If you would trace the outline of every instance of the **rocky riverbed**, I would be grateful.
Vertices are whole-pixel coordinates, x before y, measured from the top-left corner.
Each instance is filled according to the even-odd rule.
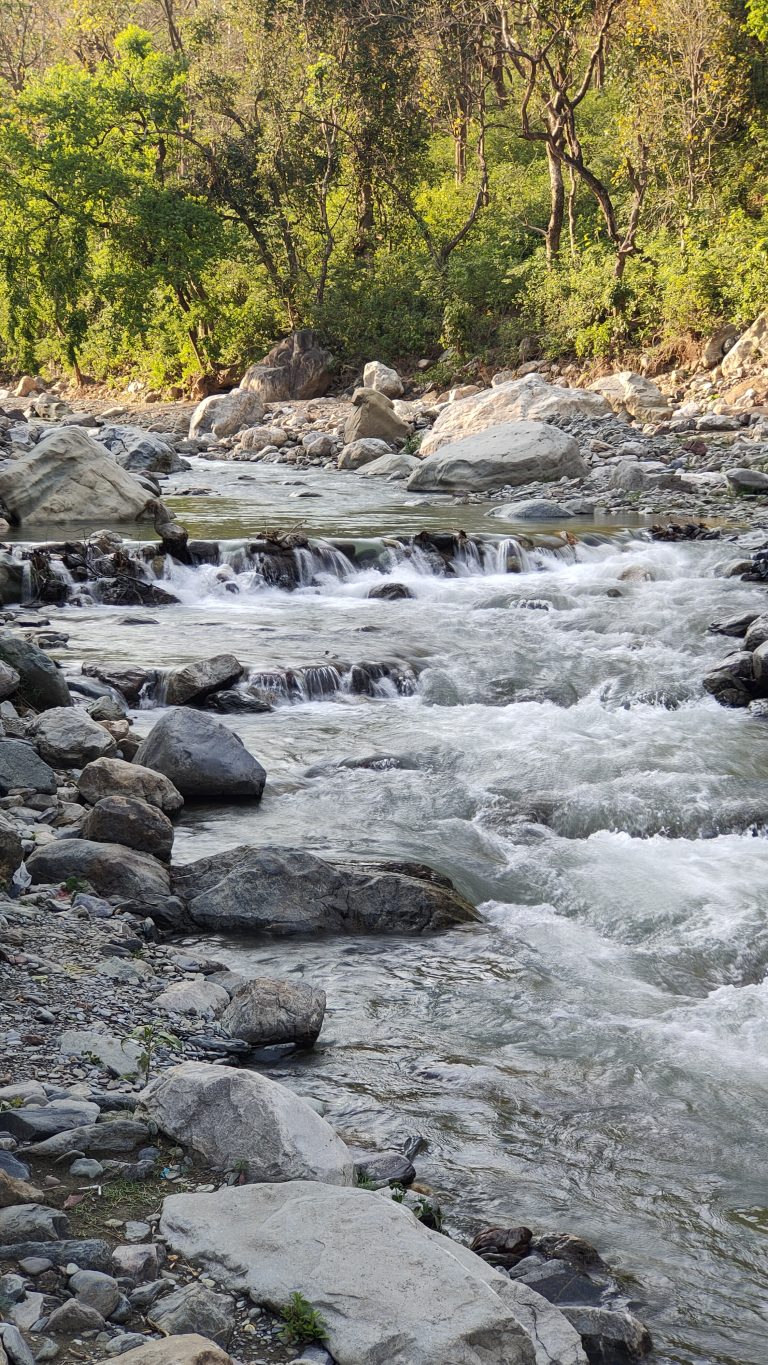
[[[760,1059],[768,949],[759,902],[768,814],[765,798],[763,417],[750,410],[689,412],[625,380],[617,413],[603,394],[503,376],[490,389],[448,397],[263,402],[258,394],[140,415],[162,431],[43,403],[4,426],[7,529],[0,657],[0,990],[0,1339],[11,1365],[128,1355],[134,1365],[297,1360],[356,1365],[679,1362],[761,1361]],[[116,467],[136,482],[124,515],[85,518],[77,499],[124,494]],[[42,520],[15,491],[24,459],[37,470]],[[559,477],[519,479],[552,457]],[[723,634],[744,646],[723,663]],[[384,435],[359,431],[374,418],[391,425]],[[475,472],[449,490],[461,463]]]

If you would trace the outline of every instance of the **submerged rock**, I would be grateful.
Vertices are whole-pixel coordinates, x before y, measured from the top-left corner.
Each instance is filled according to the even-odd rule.
[[[233,992],[231,1000],[221,1017],[221,1023],[233,1037],[242,1039],[256,1047],[287,1043],[291,1043],[300,1048],[312,1047],[321,1031],[326,1003],[325,992],[303,983],[257,978],[246,982]]]
[[[174,869],[174,891],[188,903],[188,914],[194,923],[214,930],[233,930],[269,936],[333,933],[423,933],[474,922],[479,918],[477,912],[455,889],[450,881],[421,864],[333,862],[302,850],[241,846]]]
[[[141,1112],[167,1136],[184,1144],[211,1166],[220,1171],[238,1170],[249,1181],[288,1181],[297,1179],[324,1182],[334,1186],[350,1185],[354,1178],[352,1157],[342,1141],[320,1115],[293,1092],[262,1075],[207,1063],[187,1062],[162,1072],[141,1094]]]

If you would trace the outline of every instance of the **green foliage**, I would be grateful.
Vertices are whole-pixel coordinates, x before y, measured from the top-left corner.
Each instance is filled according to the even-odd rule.
[[[300,1345],[311,1341],[323,1342],[327,1340],[328,1334],[327,1324],[321,1314],[312,1308],[309,1302],[298,1292],[294,1292],[290,1297],[288,1304],[281,1308],[280,1312],[285,1324],[279,1335],[283,1342],[290,1345]]]
[[[135,1027],[128,1036],[142,1045],[142,1050],[139,1055],[138,1063],[145,1085],[149,1082],[152,1063],[157,1050],[162,1046],[176,1052],[181,1048],[181,1042],[177,1036],[154,1024]]]
[[[613,11],[609,42],[573,118],[587,173],[571,180],[565,164],[560,238],[544,247],[553,208],[545,131],[553,106],[544,66],[525,107],[523,74],[505,47],[522,31],[557,55],[558,103],[579,87],[604,9],[591,3],[469,5],[461,0],[198,0],[193,7],[127,0],[81,0],[36,11],[34,32],[23,24],[24,0],[0,0],[0,362],[5,368],[62,370],[110,382],[138,376],[156,387],[185,382],[204,371],[241,371],[296,325],[317,326],[346,366],[377,356],[397,363],[451,351],[425,378],[441,388],[479,367],[514,364],[520,338],[533,333],[548,356],[604,361],[705,333],[726,319],[747,323],[763,306],[768,217],[766,56],[768,0],[747,0],[744,28],[727,0],[631,0]],[[631,225],[636,188],[627,166],[637,171],[643,186],[631,243],[619,262],[619,244]],[[524,110],[536,135],[526,136]]]

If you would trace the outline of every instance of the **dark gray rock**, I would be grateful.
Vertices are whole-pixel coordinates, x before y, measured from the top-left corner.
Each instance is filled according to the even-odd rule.
[[[321,1030],[326,1004],[325,992],[304,983],[265,979],[254,979],[245,983],[234,992],[230,1002],[221,1016],[220,1022],[232,1037],[242,1039],[257,1047],[288,1042],[305,1049],[313,1046]]]
[[[28,1166],[11,1153],[0,1149],[0,1172],[1,1172],[15,1179],[29,1180],[31,1172]]]
[[[24,1242],[40,1243],[67,1237],[70,1232],[69,1220],[60,1210],[38,1204],[23,1204],[0,1209],[0,1246]]]
[[[32,1151],[35,1156],[56,1156],[75,1152],[79,1154],[119,1153],[132,1151],[147,1141],[149,1132],[145,1124],[128,1119],[117,1119],[72,1129],[55,1135],[35,1144]]]
[[[42,1106],[27,1106],[0,1112],[0,1130],[10,1134],[18,1141],[27,1142],[40,1140],[68,1130],[94,1123],[99,1113],[98,1106],[86,1101],[60,1101]]]
[[[0,1323],[0,1341],[4,1351],[12,1365],[35,1365],[35,1358],[18,1328],[12,1324]]]
[[[704,689],[713,696],[722,705],[735,708],[747,707],[757,692],[754,675],[753,654],[747,651],[738,651],[726,657],[703,678]]]
[[[117,746],[113,737],[83,710],[69,706],[49,708],[37,721],[34,732],[36,747],[41,757],[54,768],[80,767],[101,757],[110,756],[116,752]]]
[[[24,1242],[3,1245],[3,1258],[17,1262],[30,1257],[46,1258],[55,1266],[65,1266],[71,1263],[79,1267],[106,1271],[110,1270],[112,1249],[106,1241],[98,1239],[62,1239],[61,1241],[39,1242]]]
[[[230,1296],[217,1293],[196,1282],[192,1282],[174,1291],[155,1302],[147,1314],[147,1321],[165,1335],[197,1333],[214,1341],[223,1348],[228,1347],[235,1325],[235,1314],[233,1301]]]
[[[19,866],[22,860],[23,852],[21,839],[15,827],[7,817],[0,815],[0,886],[7,886],[14,872]]]
[[[169,819],[158,807],[136,798],[117,795],[102,799],[90,809],[81,827],[83,839],[104,843],[117,844],[138,850],[166,862],[170,860],[173,842],[173,827]]]
[[[135,762],[165,774],[185,798],[260,799],[266,779],[265,769],[248,751],[239,737],[219,720],[207,713],[175,707],[164,714],[141,744],[135,756]]]
[[[87,1270],[79,1270],[69,1279],[69,1287],[80,1303],[94,1309],[105,1318],[109,1318],[117,1307],[121,1298],[120,1288],[115,1278],[102,1272]]]
[[[186,901],[192,922],[209,928],[275,936],[345,932],[418,933],[469,923],[479,918],[475,909],[458,893],[448,879],[421,865],[380,862],[358,863],[334,863],[300,850],[241,846],[174,870],[174,891]]]
[[[102,1316],[96,1309],[85,1304],[76,1299],[70,1299],[62,1304],[51,1313],[46,1324],[46,1330],[55,1335],[62,1334],[69,1336],[76,1336],[83,1332],[102,1330],[105,1321]]]
[[[754,495],[768,493],[768,475],[757,470],[742,468],[734,468],[725,471],[727,481],[731,490],[738,494]]]
[[[355,1154],[355,1176],[377,1183],[383,1182],[390,1184],[410,1185],[415,1178],[416,1172],[412,1163],[401,1153],[392,1151],[359,1154]]]
[[[589,1307],[576,1307],[564,1306],[561,1311],[581,1337],[590,1365],[630,1365],[648,1356],[652,1349],[652,1341],[649,1332],[642,1322],[629,1312]]]
[[[0,792],[5,795],[14,788],[27,788],[45,794],[53,795],[56,791],[56,779],[54,771],[38,754],[32,744],[25,740],[9,738],[0,738]]]
[[[15,670],[20,679],[19,692],[24,701],[38,712],[54,707],[71,706],[72,701],[66,680],[53,659],[36,645],[9,631],[0,631],[0,660]]]
[[[136,902],[140,905],[148,899],[165,899],[170,893],[168,869],[155,858],[122,845],[75,838],[58,840],[36,850],[27,860],[26,865],[34,883],[61,883],[74,876],[87,881],[99,896],[117,897],[126,902]]]
[[[182,706],[200,703],[213,693],[229,687],[241,677],[244,669],[235,656],[230,654],[222,654],[168,672],[163,679],[162,688],[168,706]]]

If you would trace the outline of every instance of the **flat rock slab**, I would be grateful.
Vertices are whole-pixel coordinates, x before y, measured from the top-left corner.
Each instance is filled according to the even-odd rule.
[[[81,1268],[108,1272],[112,1264],[112,1249],[106,1241],[99,1239],[64,1239],[57,1241],[37,1242],[27,1241],[3,1245],[2,1254],[4,1259],[18,1262],[31,1258],[45,1259],[55,1266],[65,1266],[71,1263]]]
[[[35,1143],[30,1152],[37,1156],[55,1156],[76,1152],[80,1154],[92,1153],[116,1153],[129,1152],[149,1141],[149,1131],[144,1123],[126,1119],[115,1119],[108,1122],[91,1124],[59,1133],[40,1142]]]
[[[142,1049],[137,1042],[121,1038],[99,1029],[90,1029],[82,1030],[73,1029],[64,1031],[59,1040],[59,1049],[64,1056],[85,1057],[94,1056],[98,1058],[99,1063],[116,1077],[132,1077],[137,1074],[139,1061]]]
[[[23,1142],[34,1142],[85,1125],[93,1124],[99,1116],[99,1106],[87,1101],[54,1101],[42,1106],[29,1106],[0,1113],[0,1130]]]
[[[198,1334],[191,1333],[177,1336],[169,1336],[161,1341],[149,1340],[144,1344],[124,1353],[119,1357],[128,1365],[232,1365],[230,1356],[213,1342]]]
[[[255,1301],[279,1310],[297,1288],[328,1324],[328,1348],[339,1365],[434,1365],[535,1365],[534,1347],[498,1290],[511,1302],[516,1286],[481,1263],[475,1273],[473,1252],[457,1257],[451,1241],[428,1232],[406,1209],[384,1197],[355,1188],[339,1189],[303,1181],[227,1189],[211,1194],[178,1195],[165,1199],[160,1229],[172,1249],[204,1266],[229,1288],[248,1291]],[[563,1365],[577,1365],[577,1356]]]
[[[241,846],[174,870],[173,891],[188,903],[188,912],[194,923],[208,928],[274,936],[331,933],[420,933],[450,928],[480,919],[476,911],[455,889],[449,880],[423,865],[390,863],[335,863],[304,851],[271,847],[256,848]]]

